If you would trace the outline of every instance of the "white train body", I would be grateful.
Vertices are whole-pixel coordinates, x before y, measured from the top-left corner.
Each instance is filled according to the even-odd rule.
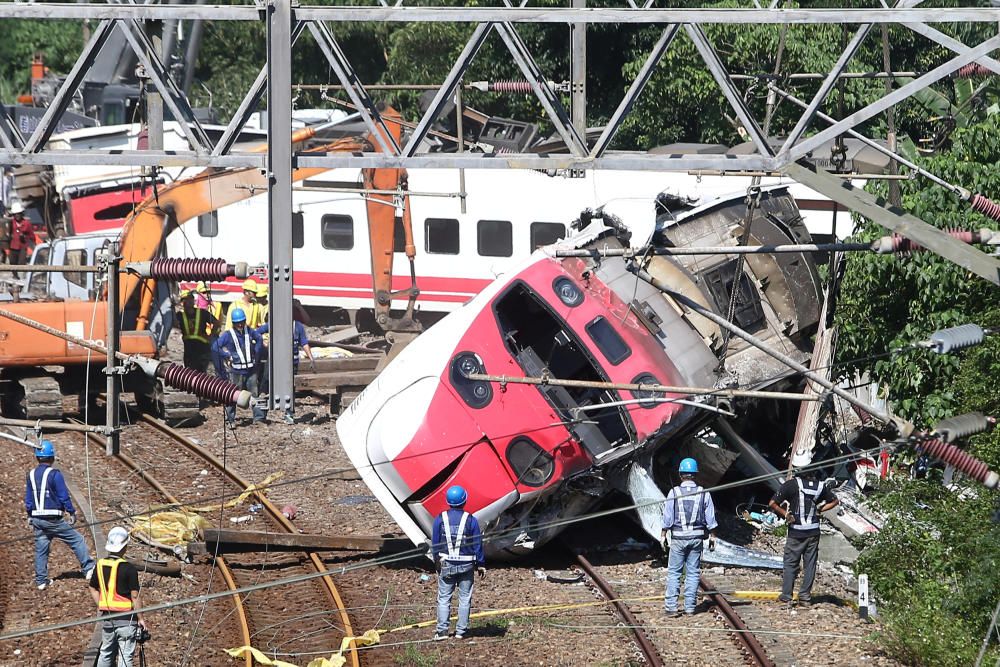
[[[634,230],[633,239],[647,239],[655,223],[654,198],[663,191],[704,201],[747,189],[749,177],[697,177],[679,173],[661,172],[589,171],[579,179],[525,170],[465,170],[466,211],[462,213],[459,170],[449,169],[408,171],[414,241],[417,252],[418,311],[441,314],[457,309],[502,273],[529,256],[532,251],[561,237],[583,209],[605,206]],[[292,224],[294,253],[294,295],[305,305],[343,308],[352,311],[372,308],[373,300],[366,202],[361,192],[359,169],[334,169],[294,186]],[[168,257],[218,257],[264,265],[268,260],[268,229],[266,194],[219,210],[217,216],[205,216],[174,231],[167,239]],[[791,191],[812,234],[831,235],[833,206],[827,198],[791,181]],[[409,265],[400,251],[394,266],[393,290],[409,286]],[[239,281],[212,285],[217,300],[232,301],[240,292]],[[841,213],[837,226],[838,237],[850,233],[850,214]],[[790,182],[766,178],[764,185]]]

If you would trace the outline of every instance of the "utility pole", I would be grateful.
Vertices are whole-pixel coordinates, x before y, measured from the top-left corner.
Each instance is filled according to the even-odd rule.
[[[145,88],[146,126],[149,150],[160,151],[164,150],[163,135],[163,102],[161,94],[156,87],[147,84]],[[153,57],[162,62],[163,54],[163,45],[162,40],[163,22],[158,20],[146,22],[146,31],[153,45]],[[147,81],[150,73],[146,73]]]
[[[118,455],[120,447],[119,399],[119,369],[116,365],[119,339],[119,322],[118,303],[120,259],[116,242],[112,242],[104,248],[103,261],[106,269],[107,299],[107,329],[106,338],[107,360],[105,369],[106,379],[106,422],[105,426],[106,442],[106,454],[110,456]]]
[[[587,116],[586,80],[587,64],[587,23],[570,23],[571,46],[570,71],[571,93],[571,117],[573,125],[586,142]],[[571,0],[571,8],[586,8],[586,0]]]
[[[284,410],[293,406],[292,332],[293,261],[292,203],[291,82],[291,0],[272,0],[266,5],[267,23],[268,84],[267,88],[268,138],[268,180],[270,289],[269,310],[270,338],[269,352],[270,408]]]

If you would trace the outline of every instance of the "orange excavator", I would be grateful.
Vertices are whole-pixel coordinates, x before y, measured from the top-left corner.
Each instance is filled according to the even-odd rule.
[[[256,168],[210,169],[159,189],[137,207],[122,229],[119,246],[122,268],[117,309],[120,326],[119,351],[157,358],[166,343],[172,319],[170,291],[164,280],[185,278],[178,273],[193,263],[227,266],[222,260],[159,260],[159,281],[148,272],[163,249],[168,233],[199,216],[268,191],[265,176]],[[104,358],[82,347],[6,318],[0,318],[0,390],[5,414],[35,419],[56,418],[81,408],[86,396],[88,370],[95,375],[88,384],[95,393],[104,384],[93,379],[103,372]],[[415,256],[405,169],[364,169],[363,180],[369,190],[367,207],[377,322],[388,332],[399,331],[405,342],[420,330],[412,315],[417,294],[414,265]],[[107,289],[98,299],[21,301],[0,308],[56,329],[103,344],[107,329]],[[197,408],[197,400],[182,392],[172,392],[137,371],[126,376],[126,386],[146,408],[156,407],[169,420],[189,418]],[[412,284],[407,290],[392,292],[393,239],[396,211],[400,209]],[[307,147],[303,152],[373,151],[372,135]],[[383,115],[388,130],[399,145],[401,130],[398,113],[389,108]],[[306,128],[293,133],[293,144],[315,143],[316,129]],[[409,304],[401,318],[390,317],[391,300],[405,296]],[[322,173],[322,168],[300,168],[292,171],[292,181],[300,181]]]

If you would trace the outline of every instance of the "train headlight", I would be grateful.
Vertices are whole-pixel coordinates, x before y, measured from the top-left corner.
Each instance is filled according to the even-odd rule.
[[[630,393],[636,398],[640,400],[639,406],[643,408],[655,408],[659,403],[655,400],[661,396],[658,392],[637,390]],[[643,373],[632,379],[632,384],[647,385],[656,385],[660,383],[656,377],[649,373]]]
[[[559,277],[553,283],[553,289],[558,297],[566,306],[575,307],[581,304],[584,297],[583,293],[573,281],[565,277]]]
[[[493,394],[493,390],[490,383],[482,381],[474,381],[467,378],[469,374],[482,374],[486,373],[484,364],[479,356],[471,352],[462,352],[454,357],[451,364],[450,380],[453,386],[469,407],[477,409],[483,408],[491,402]]]

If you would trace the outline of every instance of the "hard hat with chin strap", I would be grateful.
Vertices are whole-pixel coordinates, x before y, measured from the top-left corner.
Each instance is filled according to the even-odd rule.
[[[245,323],[247,318],[245,312],[240,308],[234,308],[232,315],[232,320],[233,324],[241,323]]]
[[[466,502],[468,497],[468,493],[462,486],[454,485],[449,488],[446,493],[446,499],[449,506],[456,507],[463,506]]]
[[[696,460],[690,457],[682,460],[677,471],[682,474],[694,474],[698,473],[698,465]]]
[[[242,285],[242,290],[252,292],[256,294],[258,289],[258,285],[256,281],[252,278],[247,278]]]
[[[55,453],[54,446],[52,442],[48,440],[43,440],[40,447],[36,449],[35,456],[38,458],[55,458]]]

